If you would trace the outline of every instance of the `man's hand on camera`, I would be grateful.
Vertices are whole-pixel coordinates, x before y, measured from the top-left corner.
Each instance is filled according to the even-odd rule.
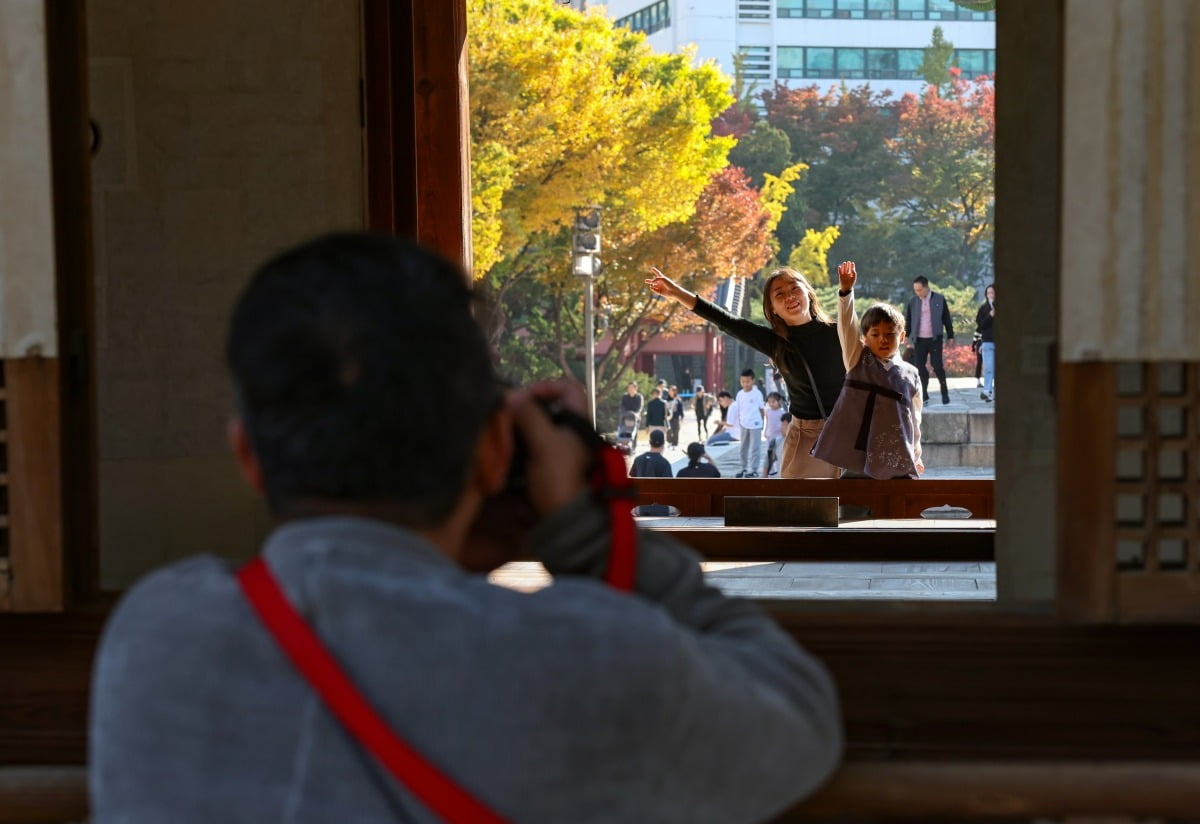
[[[587,416],[585,397],[582,387],[575,381],[560,380],[535,383],[527,388],[509,392],[507,405],[528,449],[526,471],[529,497],[536,510],[543,515],[555,511],[577,496],[586,486],[586,474],[591,458],[584,442],[577,433],[568,428],[554,425],[542,404],[557,404],[582,416]]]

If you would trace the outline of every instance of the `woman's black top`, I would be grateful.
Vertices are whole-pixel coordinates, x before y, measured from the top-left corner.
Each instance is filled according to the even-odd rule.
[[[788,339],[777,359],[775,351],[779,338],[771,328],[737,317],[698,296],[694,312],[723,331],[771,358],[784,377],[790,401],[789,412],[797,419],[814,420],[828,416],[838,398],[846,376],[836,325],[814,320],[802,325],[789,327]],[[822,415],[804,365],[805,359],[813,375],[826,414]]]
[[[993,330],[994,318],[991,314],[991,305],[985,301],[978,310],[976,320],[977,331],[981,334],[981,338],[982,342],[994,342],[994,332]]]

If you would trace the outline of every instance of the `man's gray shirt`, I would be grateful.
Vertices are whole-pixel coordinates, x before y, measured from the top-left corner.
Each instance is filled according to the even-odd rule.
[[[286,592],[363,693],[402,738],[488,806],[517,822],[740,822],[766,819],[817,787],[835,768],[842,746],[836,691],[826,671],[750,602],[728,599],[704,584],[695,554],[658,534],[640,531],[636,594],[616,592],[603,583],[610,534],[603,511],[583,495],[539,525],[533,540],[555,583],[533,594],[513,591],[466,572],[415,533],[375,520],[334,517],[291,522],[272,533],[262,551]],[[91,720],[90,779],[95,822],[433,822],[436,818],[357,748],[278,649],[243,598],[229,563],[205,555],[152,573],[129,592],[106,627],[96,666]]]

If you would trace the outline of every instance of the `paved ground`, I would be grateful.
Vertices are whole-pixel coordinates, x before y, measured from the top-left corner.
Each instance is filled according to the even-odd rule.
[[[821,563],[817,562],[702,562],[706,581],[732,597],[763,599],[870,599],[958,601],[989,601],[996,599],[996,571],[994,562],[890,562]],[[550,577],[539,562],[533,561],[511,562],[493,573],[490,580],[500,585],[524,591],[532,591],[550,584]]]
[[[930,382],[931,403],[926,407],[925,415],[952,413],[992,414],[994,404],[980,398],[981,391],[974,378],[948,378],[951,404],[941,404],[939,382],[934,377]],[[685,404],[685,416],[681,429],[679,448],[667,446],[664,454],[675,472],[687,465],[686,448],[689,443],[698,439],[696,422],[689,400]],[[734,477],[740,469],[740,444],[734,443],[711,447],[707,450],[724,477]],[[994,477],[994,467],[962,466],[927,466],[924,478]],[[642,430],[639,434],[639,443],[633,457],[648,449],[646,432]]]

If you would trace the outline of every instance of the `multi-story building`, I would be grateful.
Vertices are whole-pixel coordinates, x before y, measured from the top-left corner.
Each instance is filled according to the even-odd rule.
[[[897,96],[921,89],[920,65],[935,26],[941,26],[945,39],[954,44],[957,63],[966,77],[995,72],[994,12],[975,12],[946,0],[652,0],[609,0],[606,11],[616,22],[646,33],[652,48],[673,53],[687,44],[696,44],[699,60],[712,59],[732,77],[734,54],[744,55],[744,78],[761,89],[773,87],[777,80],[791,87],[844,82],[852,86],[862,83],[892,90]]]

